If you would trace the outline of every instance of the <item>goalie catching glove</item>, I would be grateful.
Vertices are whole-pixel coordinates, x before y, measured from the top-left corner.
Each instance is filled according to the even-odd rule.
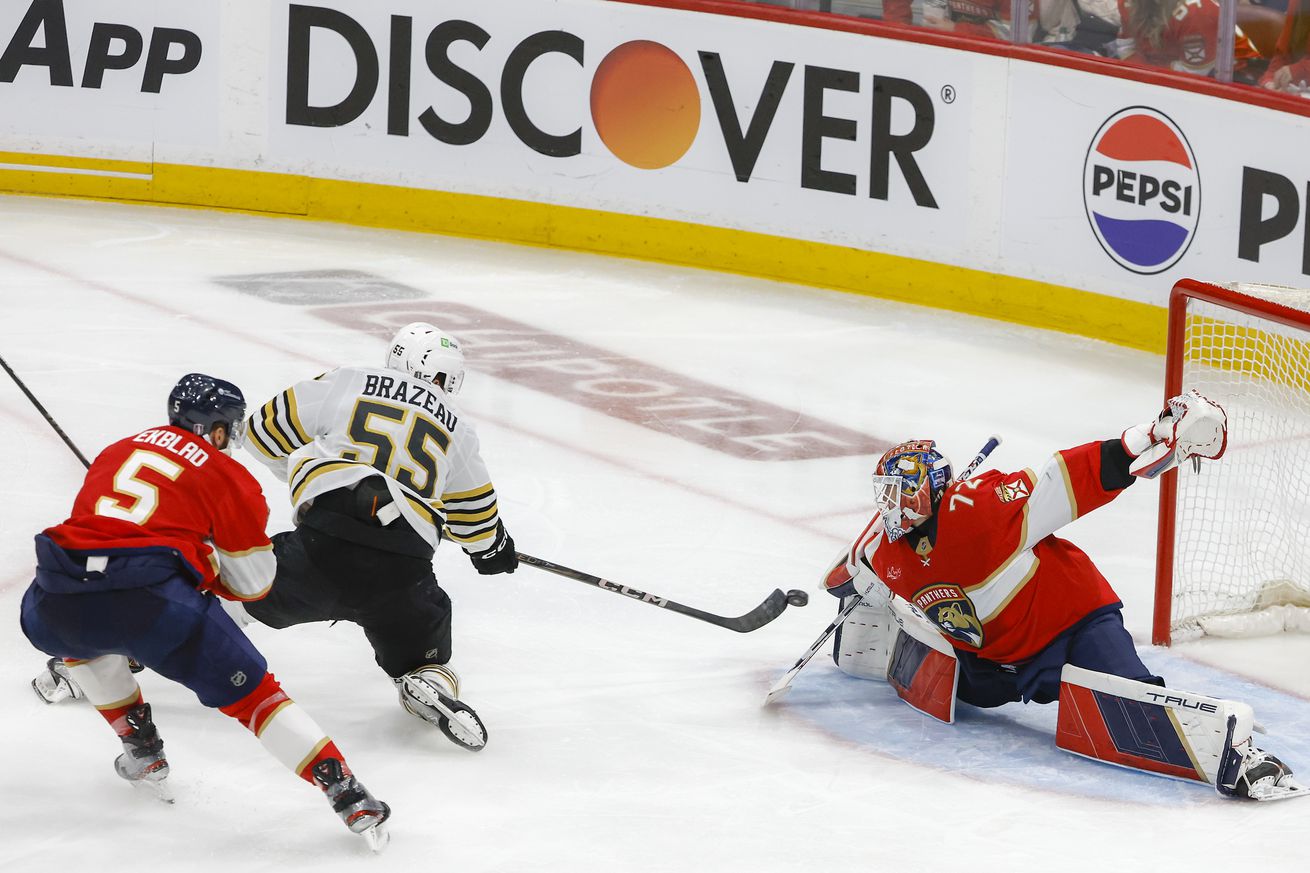
[[[1155,421],[1131,427],[1122,434],[1122,442],[1125,449],[1134,459],[1129,469],[1133,475],[1153,479],[1188,459],[1199,465],[1199,458],[1218,459],[1223,455],[1227,444],[1227,418],[1224,409],[1195,390],[1191,389],[1169,400],[1164,410]]]

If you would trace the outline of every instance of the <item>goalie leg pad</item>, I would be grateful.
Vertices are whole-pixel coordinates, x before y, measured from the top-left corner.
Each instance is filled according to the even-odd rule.
[[[897,632],[887,668],[887,679],[899,697],[916,710],[948,724],[953,723],[959,676],[959,664],[954,649],[938,631],[902,600],[897,599],[892,607],[892,616],[897,623]]]
[[[1228,715],[1244,718],[1248,733],[1253,718],[1249,706],[1195,695],[1068,665],[1062,671],[1056,741],[1057,747],[1083,756],[1130,768],[1180,779],[1214,784],[1228,748]]]
[[[890,604],[885,600],[873,597],[856,607],[846,621],[837,629],[833,649],[833,661],[842,671],[855,677],[885,681],[887,677],[887,665],[898,627],[892,618]],[[849,599],[843,598],[840,603],[839,610],[849,605]]]
[[[1063,669],[1057,723],[1057,746],[1073,753],[1133,769],[1213,785],[1222,794],[1256,800],[1275,800],[1310,793],[1291,777],[1290,767],[1250,743],[1255,719],[1250,705],[1184,692],[1068,665]]]

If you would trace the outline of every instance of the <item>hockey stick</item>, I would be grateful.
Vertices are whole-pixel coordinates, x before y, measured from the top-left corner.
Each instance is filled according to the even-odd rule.
[[[777,618],[789,605],[804,606],[808,603],[808,593],[798,590],[784,592],[780,589],[775,589],[764,602],[741,616],[727,617],[710,613],[595,576],[526,554],[520,551],[517,556],[521,562],[535,568],[584,583],[740,633],[746,633],[756,630]]]
[[[856,595],[841,610],[835,618],[790,669],[771,686],[764,701],[766,706],[787,693],[790,689],[792,681],[834,633],[863,601],[863,595]]]
[[[0,356],[0,365],[13,380],[24,394],[81,462],[89,469],[90,463],[68,436],[10,366]]]
[[[866,591],[852,598],[850,603],[844,606],[836,617],[787,672],[782,675],[771,687],[767,693],[764,702],[766,706],[787,693],[795,676],[804,668],[818,651],[864,600],[874,586],[870,586]],[[964,470],[954,481],[961,481],[969,478],[1000,443],[1002,439],[996,435],[992,435]]]

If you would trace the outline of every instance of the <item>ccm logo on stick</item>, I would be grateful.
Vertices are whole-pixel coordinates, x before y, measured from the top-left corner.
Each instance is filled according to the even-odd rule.
[[[158,27],[152,29],[147,47],[143,33],[130,25],[96,21],[92,27],[80,84],[82,88],[100,89],[107,71],[131,70],[145,57],[140,89],[142,93],[160,93],[165,75],[185,75],[197,68],[202,56],[202,44],[198,35],[186,29]],[[33,0],[0,57],[0,83],[12,83],[24,66],[47,68],[51,86],[75,87],[64,0]]]
[[[662,606],[668,603],[667,599],[654,596],[638,590],[603,579],[597,583],[597,587],[616,592],[632,598]]]

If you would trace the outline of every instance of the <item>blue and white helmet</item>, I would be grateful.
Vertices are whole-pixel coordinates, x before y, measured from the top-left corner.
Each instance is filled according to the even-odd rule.
[[[244,440],[246,403],[241,390],[233,383],[200,373],[191,373],[182,377],[169,393],[167,407],[169,424],[184,429],[212,442],[210,434],[216,426],[223,425],[228,434],[228,448],[239,448]]]
[[[385,366],[426,382],[435,384],[442,388],[447,395],[456,395],[461,388],[464,376],[464,357],[458,340],[430,324],[422,322],[414,322],[403,327],[393,338],[386,357]]]

